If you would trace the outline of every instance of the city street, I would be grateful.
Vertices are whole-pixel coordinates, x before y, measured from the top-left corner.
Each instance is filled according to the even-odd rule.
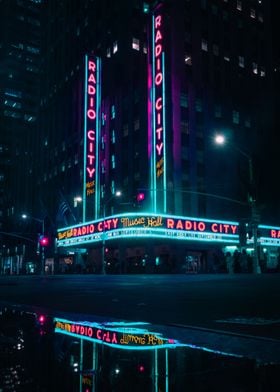
[[[47,313],[59,314],[65,312],[80,318],[92,318],[96,316],[131,321],[142,321],[161,326],[176,338],[205,346],[221,351],[225,349],[239,355],[245,355],[253,350],[259,351],[256,356],[264,354],[264,360],[280,360],[280,274],[252,275],[219,275],[128,275],[117,276],[87,275],[27,276],[0,276],[1,304],[23,305],[42,308]]]

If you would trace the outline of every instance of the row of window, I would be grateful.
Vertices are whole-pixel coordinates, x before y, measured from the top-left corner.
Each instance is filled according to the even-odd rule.
[[[111,47],[107,48],[106,55],[107,58],[110,58],[112,54],[115,54],[118,50],[118,43],[119,42],[115,41],[112,48]],[[138,38],[134,38],[133,36],[131,46],[133,50],[140,51],[141,47],[140,46],[140,41]],[[142,47],[143,53],[147,54],[148,50],[147,51],[147,46],[144,42]]]
[[[36,117],[31,115],[26,114],[22,115],[21,113],[12,111],[10,110],[4,110],[4,116],[16,119],[22,119],[27,122],[34,122],[36,119]]]
[[[249,10],[249,14],[250,18],[255,19],[257,18],[259,22],[263,23],[263,16],[262,12],[258,11],[258,19],[257,17],[257,13],[256,8],[250,7]],[[238,12],[240,12],[244,11],[244,7],[245,0],[236,0],[235,7]],[[211,5],[211,10],[213,15],[218,15],[218,7],[215,3]],[[205,10],[207,6],[207,0],[201,0],[201,8]],[[228,13],[227,11],[223,11],[223,18],[225,21],[228,17]],[[225,3],[228,3],[228,0],[224,0]],[[258,1],[258,4],[261,5],[261,1]]]
[[[266,73],[265,72],[265,67],[263,66],[258,65],[256,62],[252,62],[251,67],[252,72],[257,75],[258,73],[261,77],[265,77]],[[238,66],[241,68],[245,68],[245,60],[244,56],[239,55],[237,58],[238,62]],[[192,58],[191,54],[187,53],[185,56],[184,60],[185,64],[191,66],[192,64]],[[202,51],[208,52],[208,41],[204,39],[202,39],[201,43],[201,47]],[[213,45],[213,53],[215,56],[219,56],[219,49],[218,45],[214,44]],[[223,58],[226,62],[230,62],[231,60],[229,55],[225,54]]]
[[[233,124],[240,124],[240,115],[239,111],[236,110],[232,110],[232,120]],[[215,104],[214,107],[214,117],[217,118],[222,118],[222,109],[221,105]],[[183,108],[188,108],[188,98],[186,94],[182,94],[180,98],[180,106]],[[195,109],[198,113],[203,111],[203,106],[202,99],[198,98],[195,101]],[[188,123],[184,122],[181,123],[182,127],[182,132],[188,134],[189,132],[188,127]],[[250,128],[251,126],[251,119],[247,116],[244,121],[244,126]]]

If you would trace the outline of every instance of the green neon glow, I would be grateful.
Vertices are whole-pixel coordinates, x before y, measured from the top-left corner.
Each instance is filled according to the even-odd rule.
[[[274,226],[260,225],[258,225],[258,228],[263,229],[261,228],[265,229],[269,229],[280,230],[280,227]]]
[[[83,222],[87,221],[86,220],[86,166],[87,146],[87,93],[88,73],[88,55],[85,55],[85,69],[84,98],[84,159],[83,180],[83,209]]]
[[[175,348],[180,346],[184,346],[184,344],[178,343],[163,343],[162,345],[148,346],[126,346],[118,344],[112,344],[105,341],[85,336],[79,335],[66,331],[55,328],[55,333],[59,333],[70,336],[74,337],[76,339],[78,338],[82,340],[85,340],[101,344],[114,348],[126,350],[135,350],[139,351],[154,350],[165,348]]]

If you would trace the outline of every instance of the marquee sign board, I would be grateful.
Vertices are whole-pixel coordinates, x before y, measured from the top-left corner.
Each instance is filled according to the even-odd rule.
[[[55,327],[55,333],[59,333],[102,344],[117,348],[128,349],[137,349],[143,350],[164,348],[171,347],[175,347],[179,345],[179,343],[173,339],[168,339],[161,336],[161,334],[152,332],[144,328],[135,327],[140,323],[114,323],[106,323],[78,322],[57,318],[54,319]]]
[[[107,217],[103,220],[98,220],[82,224],[64,228],[58,230],[58,246],[70,246],[97,242],[105,240],[111,240],[125,238],[150,238],[152,237],[159,238],[194,241],[202,241],[221,242],[235,244],[239,244],[238,224],[237,222],[214,220],[190,217],[184,217],[168,215],[140,214],[121,214]]]

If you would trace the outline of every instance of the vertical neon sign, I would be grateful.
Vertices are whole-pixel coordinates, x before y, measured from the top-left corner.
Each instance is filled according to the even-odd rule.
[[[161,12],[161,8],[158,8],[153,16],[152,35],[152,89],[151,93],[152,113],[152,143],[151,166],[151,184],[154,212],[166,212],[167,208],[166,193],[166,135],[165,112],[165,62],[163,46],[163,39],[164,35],[163,28],[163,17]]]
[[[100,117],[101,81],[101,68],[100,59],[96,57],[85,55],[85,89],[84,102],[84,173],[83,196],[83,220],[84,222],[89,219],[96,219],[97,217],[100,195],[99,172],[99,149],[100,127]]]

